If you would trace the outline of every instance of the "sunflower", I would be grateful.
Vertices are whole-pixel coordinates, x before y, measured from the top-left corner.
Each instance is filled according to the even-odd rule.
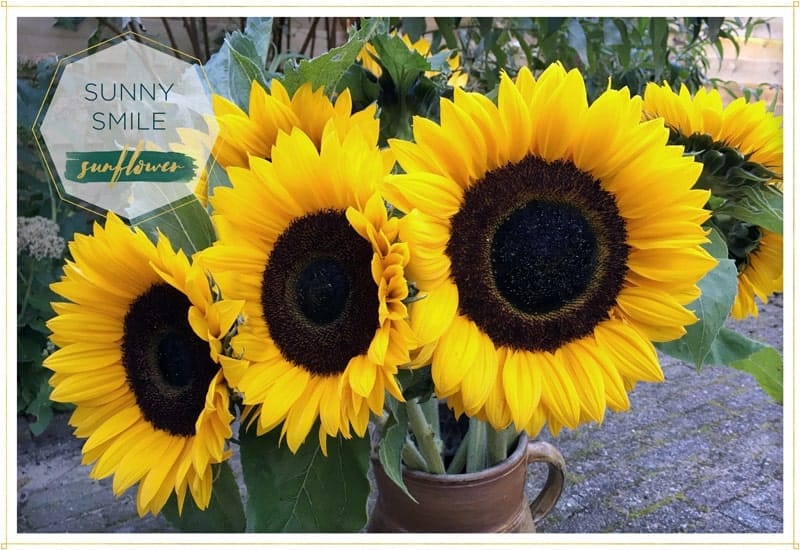
[[[258,434],[264,433],[282,424],[282,435],[294,453],[305,440],[317,418],[321,419],[318,436],[324,452],[328,435],[364,436],[371,412],[382,412],[385,390],[401,401],[403,396],[395,378],[399,366],[409,362],[409,350],[417,344],[408,324],[405,302],[409,292],[403,272],[410,256],[406,244],[396,242],[399,220],[389,217],[377,189],[388,168],[373,136],[353,130],[342,139],[332,121],[324,130],[319,151],[312,138],[297,128],[278,136],[270,161],[252,156],[249,169],[228,168],[233,187],[218,190],[212,200],[220,240],[201,255],[230,296],[245,299],[248,321],[231,343],[251,365],[225,374],[243,395],[244,405],[258,409]]]
[[[672,141],[681,142],[706,138],[708,148],[718,150],[733,149],[741,159],[760,166],[772,176],[768,183],[782,189],[783,147],[781,119],[768,112],[764,102],[748,103],[741,97],[724,107],[718,91],[701,89],[693,97],[684,85],[677,94],[666,84],[661,86],[651,83],[646,87],[644,97],[644,117],[651,119],[661,117],[672,133]],[[724,233],[728,246],[730,259],[735,261],[739,272],[737,293],[731,312],[732,316],[737,319],[758,315],[755,297],[766,303],[769,295],[783,290],[782,267],[782,236],[757,225],[723,216],[715,216],[712,221]]]
[[[700,246],[708,239],[701,225],[710,215],[703,208],[709,193],[691,189],[703,166],[683,156],[682,147],[666,146],[667,131],[659,121],[641,123],[641,100],[625,90],[608,90],[589,107],[582,76],[551,64],[537,80],[524,68],[514,82],[503,74],[496,105],[482,95],[455,90],[454,101],[441,100],[441,124],[421,118],[413,119],[414,143],[395,139],[389,143],[405,173],[386,177],[384,193],[389,201],[408,214],[401,220],[400,237],[412,251],[407,274],[419,289],[419,298],[409,305],[412,328],[423,343],[437,342],[430,365],[436,391],[459,413],[478,416],[500,430],[511,424],[536,435],[546,422],[553,433],[589,420],[601,422],[607,405],[615,411],[629,408],[627,393],[637,382],[664,380],[652,342],[679,338],[697,317],[684,307],[699,295],[698,280],[717,263]]]
[[[230,457],[226,442],[231,436],[228,388],[219,365],[239,361],[220,356],[221,340],[238,318],[244,303],[226,300],[213,302],[206,273],[191,265],[183,252],[174,253],[168,240],[161,234],[155,247],[141,230],[132,231],[111,212],[104,228],[95,223],[93,235],[77,235],[69,247],[73,260],[66,263],[64,278],[52,285],[53,291],[70,301],[52,303],[57,315],[47,323],[53,342],[60,348],[43,362],[51,371],[52,401],[76,404],[70,422],[77,437],[87,439],[82,449],[82,464],[94,464],[90,476],[96,480],[113,474],[113,492],[119,495],[138,482],[137,507],[139,514],[158,514],[174,490],[180,511],[188,488],[199,509],[208,507],[212,489],[212,466]]]
[[[739,222],[743,230],[756,233],[755,240],[755,246],[746,254],[740,257],[736,263],[739,271],[736,297],[730,314],[739,321],[749,316],[757,317],[759,312],[754,298],[758,296],[762,303],[767,303],[769,295],[783,290],[782,259],[783,239],[781,235],[758,227]]]
[[[222,167],[248,167],[248,155],[270,159],[271,150],[280,131],[288,132],[293,128],[300,128],[319,147],[324,126],[332,118],[338,131],[343,134],[353,127],[359,127],[370,136],[378,136],[379,120],[375,118],[377,108],[375,104],[353,114],[351,97],[348,89],[344,90],[333,104],[325,95],[322,88],[313,91],[310,83],[303,84],[291,98],[279,80],[272,79],[269,94],[256,80],[251,83],[248,114],[223,96],[215,95],[211,98],[219,128],[219,134],[212,151],[213,156]]]
[[[666,83],[661,86],[649,82],[644,93],[643,115],[649,119],[662,117],[667,126],[681,136],[708,135],[714,142],[734,149],[749,160],[762,166],[781,179],[783,171],[783,152],[782,119],[767,111],[765,102],[748,103],[744,98],[738,98],[724,107],[721,96],[717,90],[700,89],[693,97],[684,84],[677,95]]]

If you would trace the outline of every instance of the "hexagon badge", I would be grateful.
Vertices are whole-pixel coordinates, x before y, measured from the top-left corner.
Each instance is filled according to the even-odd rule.
[[[198,60],[133,32],[128,32],[91,48],[62,59],[51,84],[52,96],[41,106],[33,130],[53,182],[62,199],[100,214],[111,211],[134,224],[193,201],[195,187],[203,184],[206,166],[218,129],[214,118],[208,83]]]

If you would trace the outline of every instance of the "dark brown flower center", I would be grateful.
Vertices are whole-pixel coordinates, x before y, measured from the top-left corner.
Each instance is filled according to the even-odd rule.
[[[531,351],[554,351],[564,344],[589,334],[597,324],[606,318],[622,287],[628,252],[624,220],[620,216],[613,196],[588,174],[566,161],[550,162],[528,155],[519,162],[489,171],[466,192],[459,211],[451,219],[451,235],[446,252],[451,261],[451,274],[458,288],[460,313],[471,319],[499,346]]]
[[[530,202],[510,215],[496,230],[490,250],[492,270],[498,290],[502,296],[521,312],[532,314],[542,314],[557,310],[581,295],[588,285],[596,267],[597,243],[591,228],[581,212],[568,205],[548,202]]]
[[[208,344],[194,333],[188,321],[189,300],[184,294],[166,283],[160,283],[152,286],[131,304],[124,320],[124,333],[122,345],[122,362],[126,372],[128,384],[135,396],[137,404],[146,420],[155,427],[175,435],[190,436],[195,435],[195,424],[204,407],[208,387],[219,367],[210,357]]]
[[[261,298],[264,316],[271,336],[285,359],[315,375],[330,376],[342,373],[352,357],[366,353],[378,326],[378,303],[377,287],[371,276],[372,246],[350,226],[343,211],[326,210],[312,213],[294,220],[278,238],[268,260],[262,282]]]

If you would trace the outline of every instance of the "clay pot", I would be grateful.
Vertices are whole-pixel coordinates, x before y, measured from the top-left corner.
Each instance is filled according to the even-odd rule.
[[[565,466],[563,457],[556,448],[546,442],[531,442],[524,434],[519,438],[516,450],[504,461],[481,472],[452,475],[438,475],[404,469],[403,476],[406,486],[417,502],[413,501],[387,477],[377,457],[372,458],[377,485],[377,500],[367,527],[368,532],[535,532],[535,525],[548,514],[559,498],[563,487]],[[529,504],[525,492],[527,465],[534,462],[548,463],[548,476],[538,496]]]

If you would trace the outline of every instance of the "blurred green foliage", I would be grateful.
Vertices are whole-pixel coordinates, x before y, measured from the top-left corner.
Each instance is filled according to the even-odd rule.
[[[50,372],[42,367],[42,361],[53,348],[48,342],[49,331],[44,323],[54,314],[50,302],[58,297],[49,289],[49,285],[61,276],[64,257],[35,257],[30,250],[17,248],[17,410],[29,420],[29,427],[34,434],[39,434],[46,428],[52,416],[53,403],[49,400],[50,390],[48,383]],[[90,230],[92,218],[88,212],[73,208],[59,199],[47,175],[32,131],[36,117],[48,91],[57,63],[54,56],[33,62],[20,63],[18,67],[17,94],[18,132],[17,163],[17,213],[19,217],[31,218],[40,216],[57,223],[60,237],[67,243],[76,232],[86,233]]]

